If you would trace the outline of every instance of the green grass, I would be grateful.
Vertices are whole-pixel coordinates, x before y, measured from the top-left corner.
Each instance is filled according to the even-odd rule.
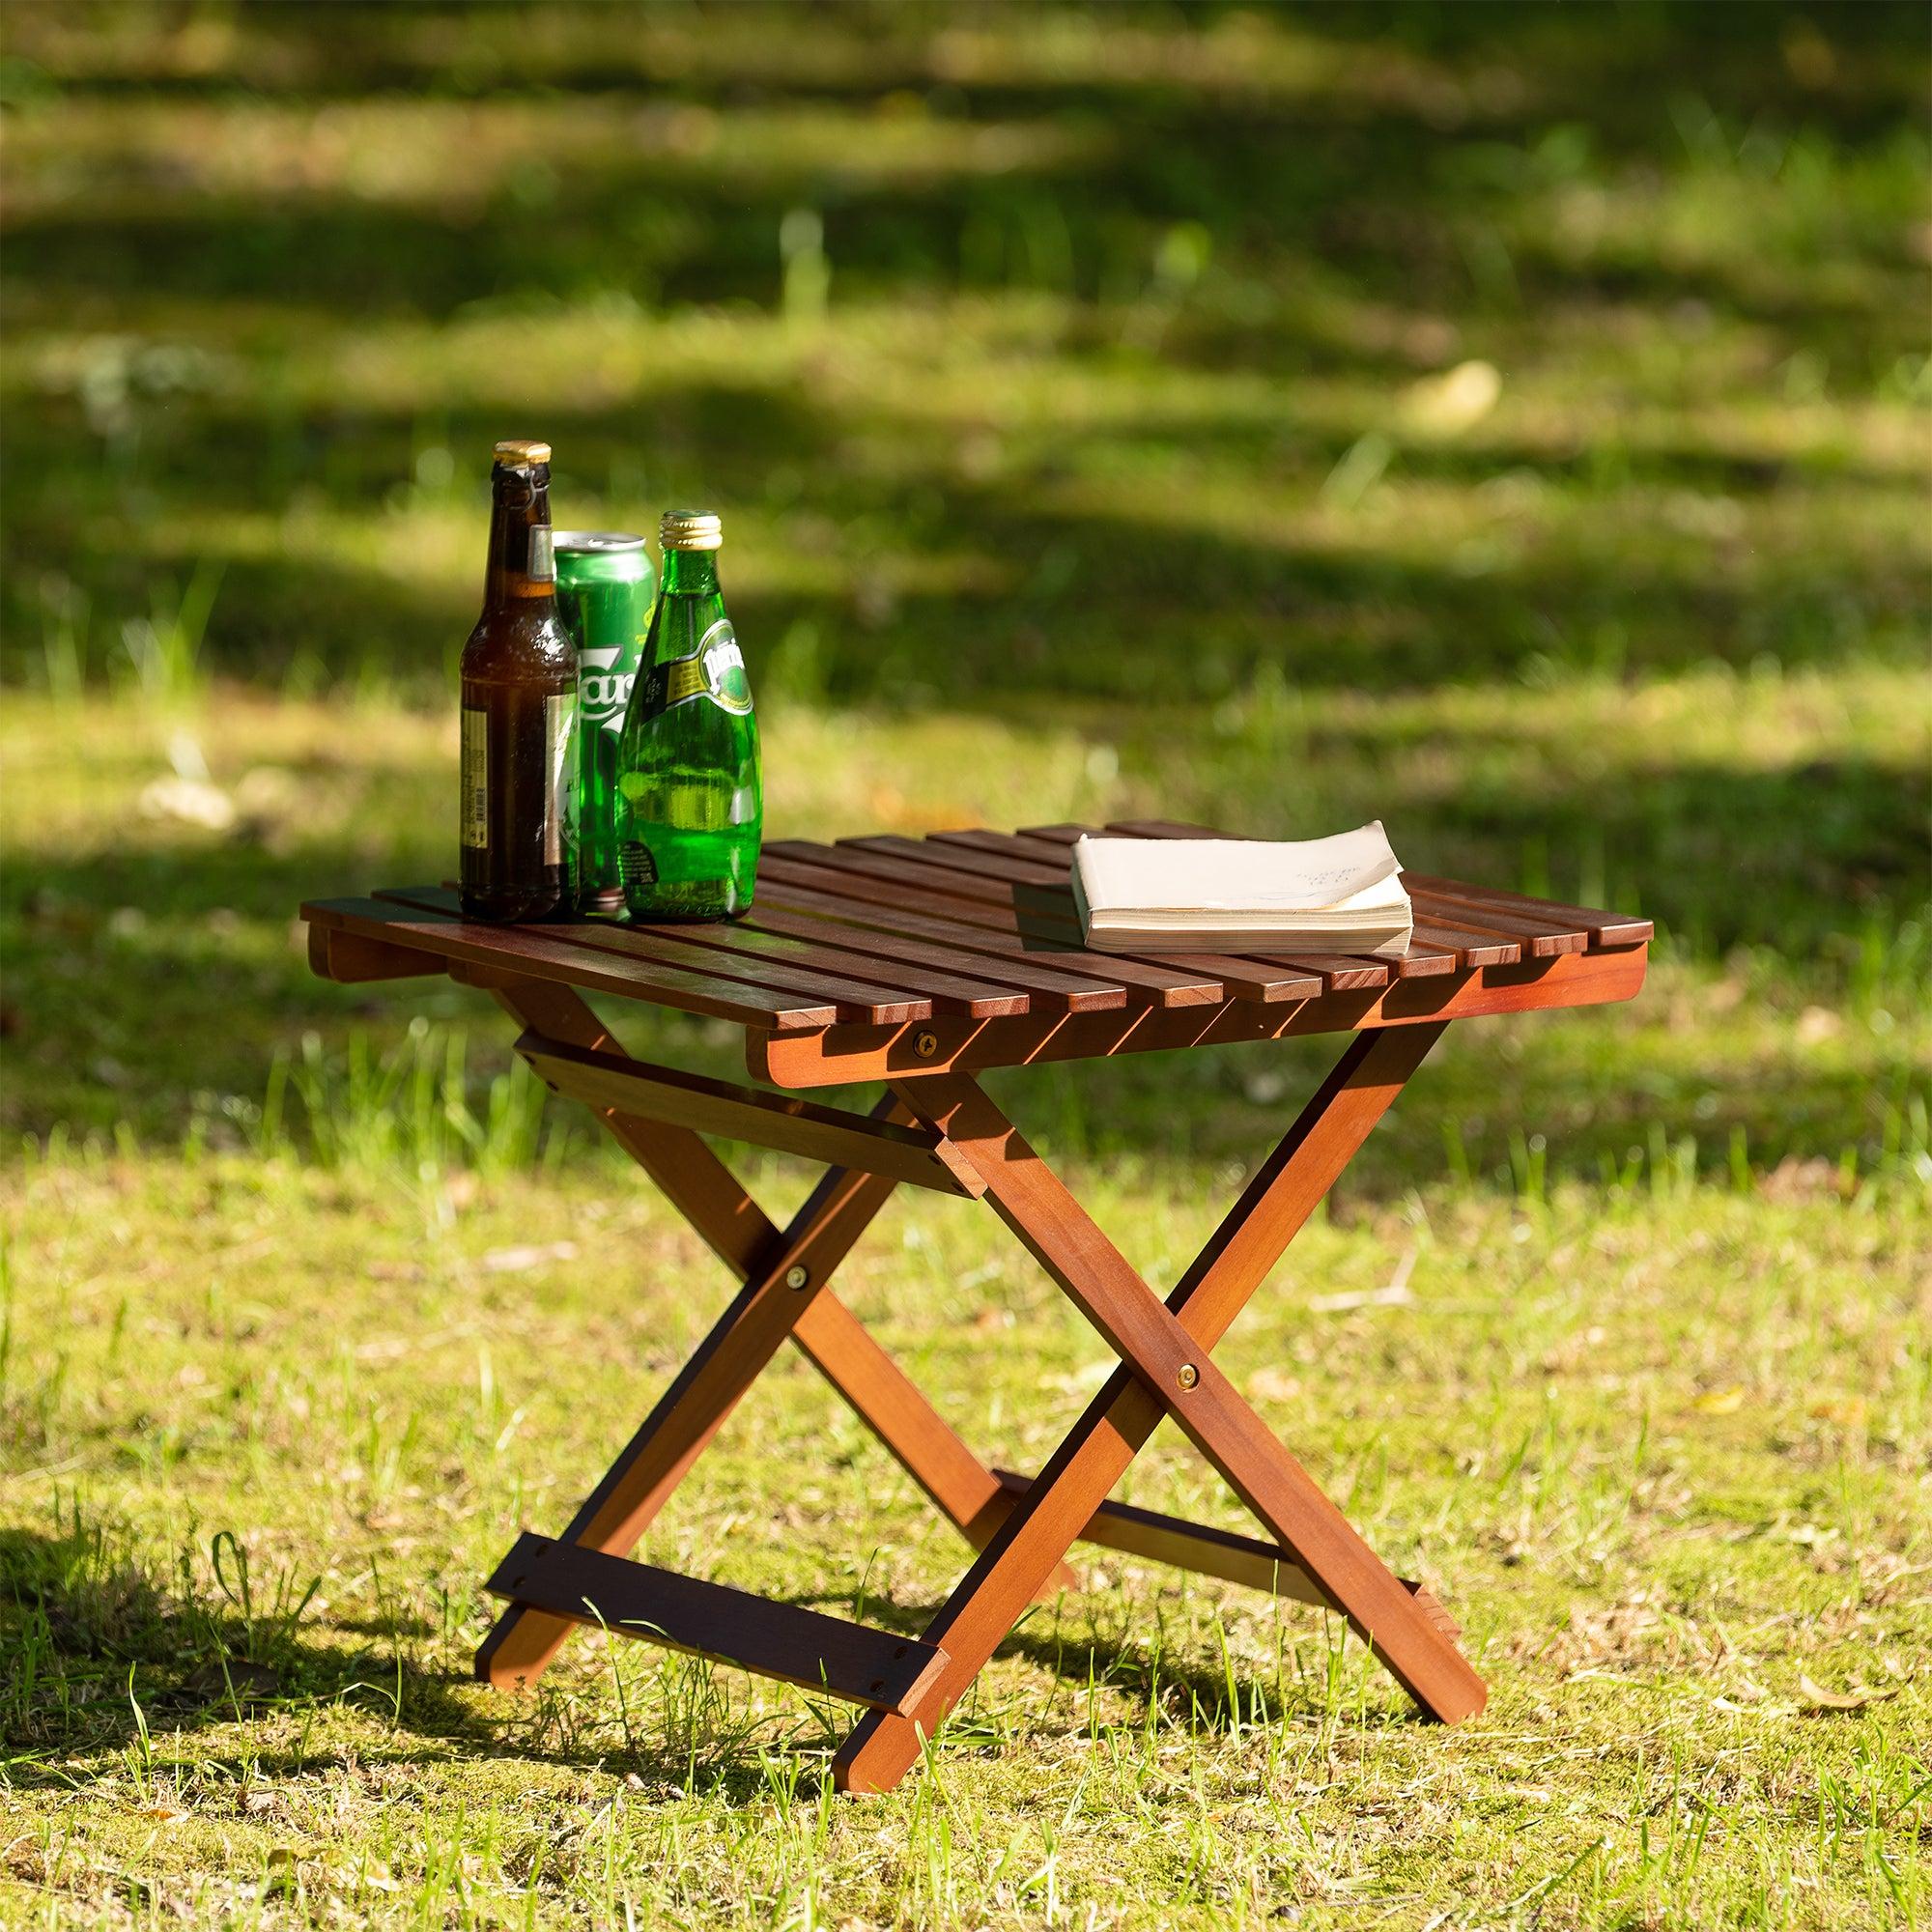
[[[1932,1922],[1932,894],[1926,44],[1914,10],[1664,6],[1222,9],[52,7],[0,18],[6,214],[0,874],[0,1923],[1833,1927]],[[724,512],[725,585],[758,690],[776,835],[1163,814],[1290,836],[1383,816],[1408,864],[1648,912],[1661,925],[1650,983],[1632,1006],[1454,1030],[1217,1357],[1393,1563],[1440,1590],[1494,1691],[1481,1720],[1439,1733],[1321,1616],[1092,1551],[1083,1589],[1035,1612],[897,1794],[838,1802],[823,1776],[843,1714],[727,1671],[585,1637],[522,1704],[469,1681],[486,1575],[520,1523],[556,1527],[724,1300],[723,1275],[611,1151],[514,1065],[495,1009],[448,984],[322,985],[292,919],[299,899],[447,873],[453,659],[474,611],[487,446],[502,433],[549,434],[564,521],[636,528],[680,498]],[[963,1551],[802,1362],[781,1363],[646,1540],[653,1560],[918,1631]],[[1167,1286],[1334,1051],[1315,1042],[1003,1075],[997,1092],[1153,1282]],[[895,1205],[849,1264],[856,1305],[989,1459],[1037,1466],[1097,1383],[1106,1351],[983,1212],[930,1200]],[[1134,1501],[1236,1526],[1240,1512],[1168,1431],[1129,1479]],[[635,1047],[726,1076],[743,1066],[730,1030],[613,1013]],[[774,1212],[803,1197],[803,1169],[744,1162]]]
[[[1087,1922],[1426,1922],[1439,1911],[1552,1923],[1874,1923],[1924,1915],[1926,1457],[1932,1445],[1923,1203],[1772,1202],[1704,1187],[1519,1201],[1438,1187],[1312,1229],[1222,1359],[1388,1557],[1444,1589],[1494,1690],[1489,1713],[1455,1734],[1423,1727],[1372,1662],[1317,1615],[1092,1551],[1083,1591],[1036,1611],[944,1734],[930,1765],[887,1801],[833,1801],[822,1773],[840,1719],[813,1698],[587,1636],[524,1706],[465,1680],[490,1608],[476,1586],[521,1521],[559,1519],[723,1293],[698,1245],[610,1173],[403,1167],[383,1151],[372,1166],[234,1155],[37,1162],[18,1184],[5,1417],[18,1471],[0,1549],[14,1595],[6,1713],[16,1910],[54,1922],[131,1907],[206,1921],[353,1917],[406,1923],[649,1917],[702,1923]],[[960,1567],[952,1537],[801,1362],[781,1363],[645,1542],[652,1560],[913,1630]],[[1104,1349],[981,1214],[959,1203],[897,1207],[853,1260],[851,1296],[971,1439],[1024,1463],[1041,1459],[1104,1372]],[[1225,1177],[1181,1188],[1102,1167],[1079,1175],[1126,1248],[1166,1280],[1196,1242]],[[1182,1442],[1164,1432],[1128,1484],[1133,1499],[1218,1522],[1239,1516]],[[1411,1301],[1328,1310],[1323,1297],[1373,1293],[1405,1272]],[[1818,1711],[1816,1688],[1874,1694],[1862,1711]],[[800,1177],[765,1171],[768,1199],[794,1197]]]

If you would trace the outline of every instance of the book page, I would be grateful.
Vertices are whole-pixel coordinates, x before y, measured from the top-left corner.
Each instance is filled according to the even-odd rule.
[[[1083,837],[1074,847],[1073,862],[1080,874],[1082,895],[1093,913],[1159,911],[1191,912],[1318,910],[1336,906],[1391,880],[1401,869],[1379,820],[1353,831],[1316,840],[1150,839]]]

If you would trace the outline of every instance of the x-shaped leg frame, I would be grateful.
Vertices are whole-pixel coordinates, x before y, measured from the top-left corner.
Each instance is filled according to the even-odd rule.
[[[1280,1569],[1294,1571],[1362,1636],[1426,1712],[1446,1723],[1476,1714],[1486,1702],[1486,1687],[1456,1646],[1454,1625],[1427,1593],[1390,1573],[1208,1357],[1212,1350],[1445,1027],[1435,1023],[1359,1034],[1163,1305],[969,1075],[947,1074],[896,1085],[908,1107],[946,1134],[986,1182],[986,1200],[1122,1359],[923,1635],[948,1656],[913,1711],[866,1713],[834,1761],[839,1789],[869,1793],[892,1789],[1024,1610],[1047,1570],[1088,1527],[1163,1415],[1168,1413],[1279,1541]]]
[[[599,1106],[608,1127],[742,1281],[738,1294],[558,1540],[524,1535],[490,1582],[512,1602],[477,1654],[476,1674],[500,1687],[533,1682],[578,1623],[600,1624],[828,1690],[867,1707],[834,1764],[840,1789],[880,1792],[895,1785],[1030,1604],[1075,1579],[1065,1559],[1073,1540],[1094,1541],[1329,1605],[1343,1615],[1430,1716],[1452,1722],[1482,1709],[1486,1688],[1456,1647],[1454,1626],[1426,1591],[1390,1574],[1211,1361],[1209,1353],[1444,1028],[1424,1023],[1359,1034],[1167,1300],[1159,1300],[967,1073],[903,1079],[867,1123],[794,1104],[774,1146],[857,1148],[855,1167],[834,1166],[787,1229],[778,1231],[682,1119],[684,1110],[781,1104],[716,1086],[673,1096],[675,1121],[626,1112],[623,1096],[647,1091],[588,1007],[569,988],[519,979],[492,989],[523,1026],[535,1065]],[[980,1555],[921,1640],[906,1639],[622,1561],[757,1375],[787,1337],[806,1351]],[[897,1182],[936,1159],[961,1193],[981,1194],[1122,1357],[1116,1371],[1037,1479],[994,1473],[977,1459],[825,1285]],[[1272,1534],[1272,1543],[1202,1528],[1106,1500],[1164,1414],[1170,1414]]]

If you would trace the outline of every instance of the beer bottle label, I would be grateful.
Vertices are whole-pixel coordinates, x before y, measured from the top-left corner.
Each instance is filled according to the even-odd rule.
[[[488,848],[488,789],[489,785],[488,715],[484,709],[466,707],[461,712],[461,842],[464,847],[482,851]]]
[[[526,574],[531,580],[539,582],[554,582],[555,574],[553,529],[547,526],[531,526],[528,531],[528,566]]]
[[[546,756],[545,761],[546,795],[544,805],[544,855],[546,864],[562,864],[564,843],[566,808],[572,794],[571,753],[575,735],[577,695],[574,691],[545,697]]]
[[[665,662],[644,673],[646,715],[658,715],[689,702],[706,698],[726,712],[743,717],[753,710],[753,700],[743,658],[729,619],[720,619],[706,631],[697,647],[689,655]]]

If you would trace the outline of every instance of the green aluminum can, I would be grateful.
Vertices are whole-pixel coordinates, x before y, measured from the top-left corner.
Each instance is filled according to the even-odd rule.
[[[559,530],[554,533],[557,606],[579,655],[579,734],[575,780],[575,814],[579,867],[578,909],[586,914],[622,916],[625,905],[616,840],[615,789],[621,731],[653,605],[653,572],[642,536],[629,533]]]

